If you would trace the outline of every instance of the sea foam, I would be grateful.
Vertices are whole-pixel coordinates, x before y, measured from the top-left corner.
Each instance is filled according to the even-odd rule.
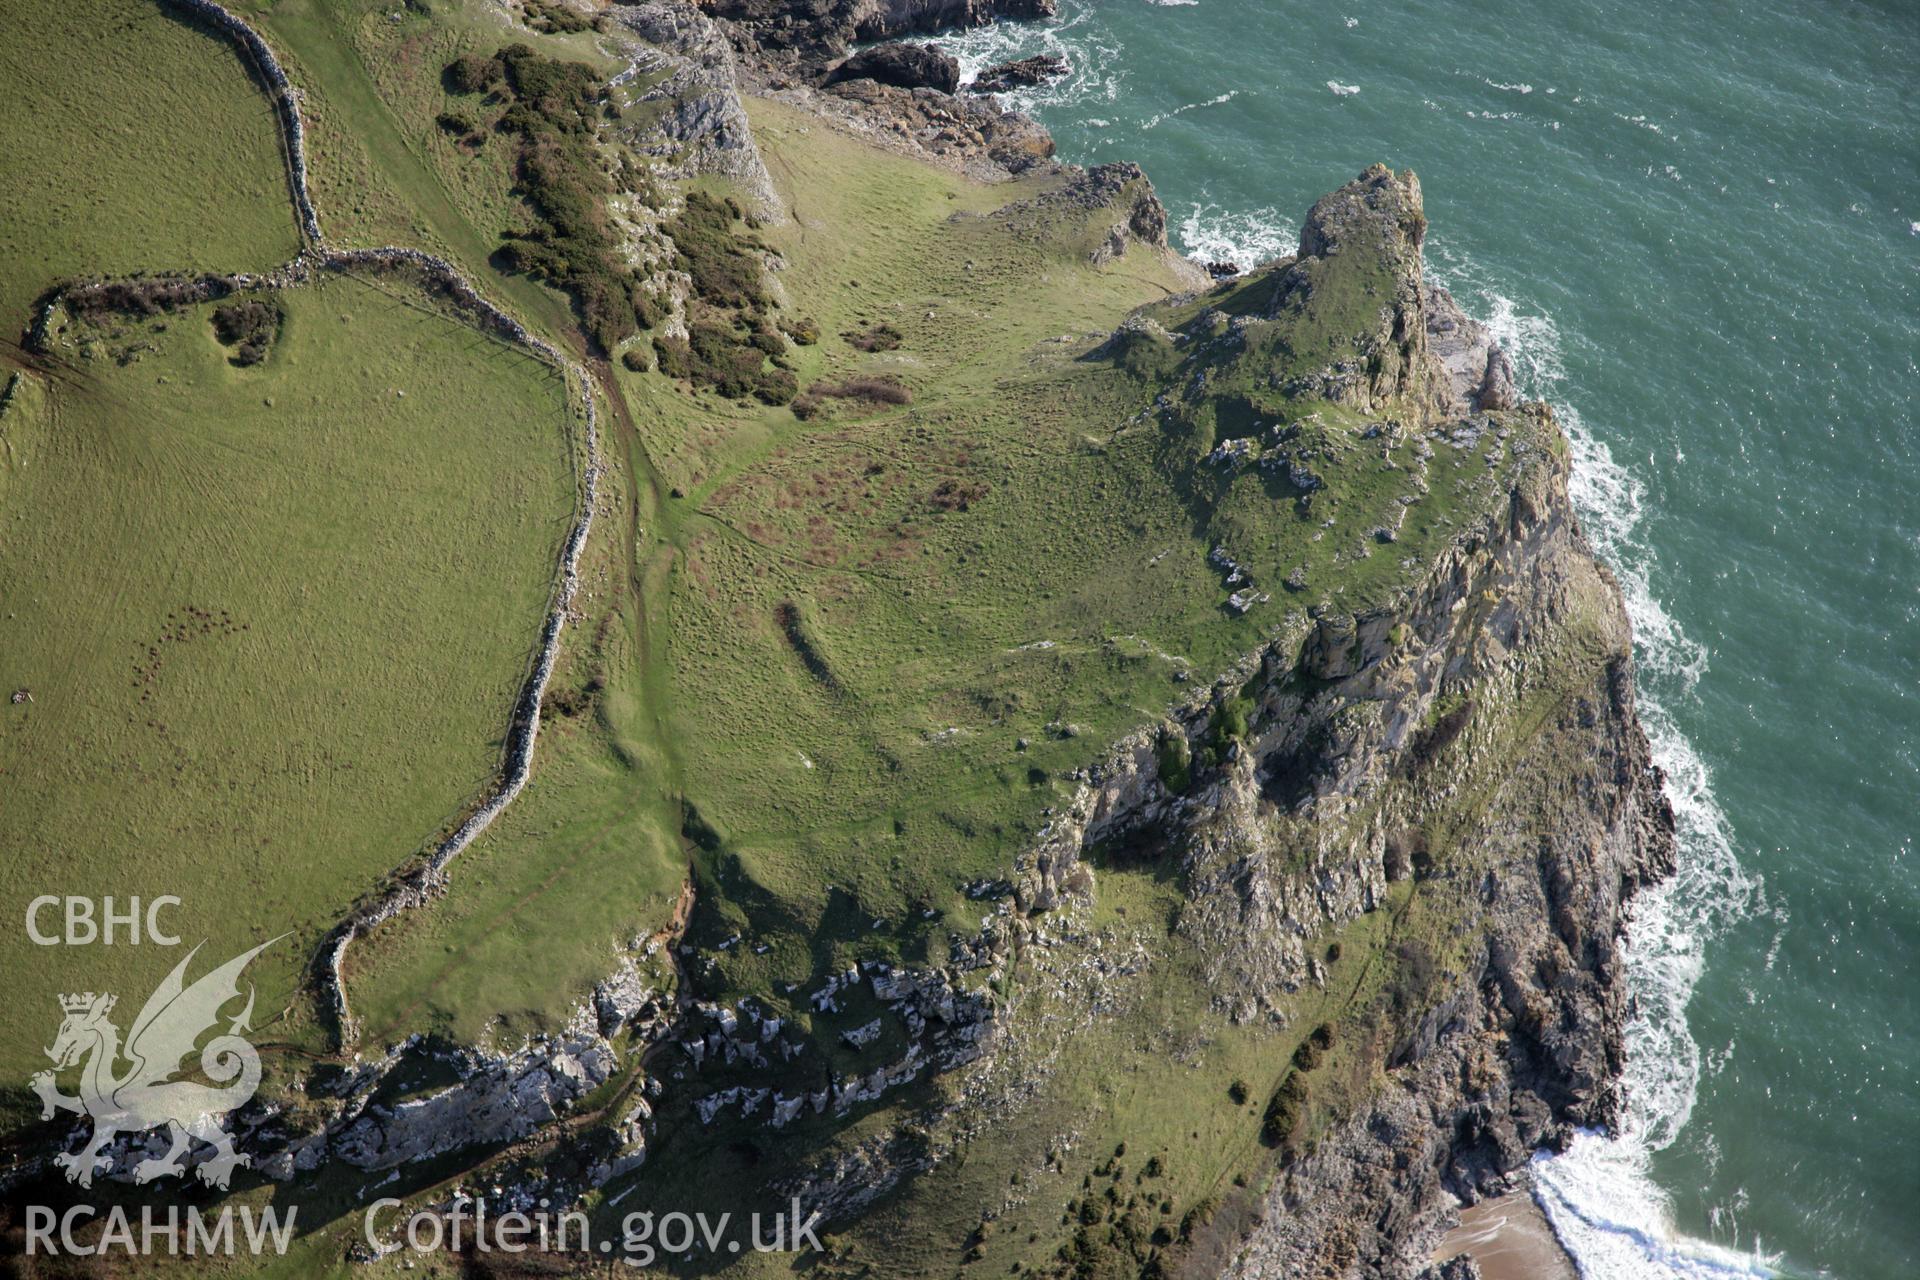
[[[962,83],[970,83],[992,65],[1045,53],[1064,58],[1069,72],[1061,78],[998,95],[1010,106],[1028,112],[1047,107],[1070,108],[1093,102],[1117,102],[1122,78],[1120,51],[1105,40],[1091,21],[1091,8],[1077,6],[1057,21],[1043,23],[995,23],[941,36],[937,43],[958,61]]]
[[[1200,262],[1231,262],[1245,269],[1294,251],[1299,235],[1272,207],[1248,211],[1232,211],[1203,198],[1201,202],[1191,205],[1175,230],[1175,242],[1184,253]]]
[[[1481,315],[1512,361],[1523,394],[1553,401],[1572,444],[1571,498],[1595,551],[1615,569],[1632,625],[1641,687],[1640,716],[1675,815],[1679,858],[1674,876],[1638,896],[1622,954],[1634,1010],[1627,1028],[1622,1112],[1615,1133],[1582,1132],[1564,1153],[1540,1155],[1532,1163],[1536,1199],[1586,1280],[1654,1280],[1667,1277],[1771,1276],[1775,1262],[1755,1244],[1745,1252],[1684,1236],[1674,1229],[1669,1199],[1650,1174],[1651,1156],[1674,1141],[1691,1114],[1702,1070],[1702,1054],[1687,1025],[1686,1010],[1712,941],[1759,903],[1760,887],[1738,864],[1729,825],[1713,794],[1711,773],[1670,710],[1684,703],[1708,668],[1709,651],[1686,633],[1655,596],[1650,582],[1658,559],[1643,533],[1646,487],[1585,424],[1573,403],[1560,336],[1551,316],[1525,311],[1486,282],[1470,259],[1433,246],[1462,306]]]

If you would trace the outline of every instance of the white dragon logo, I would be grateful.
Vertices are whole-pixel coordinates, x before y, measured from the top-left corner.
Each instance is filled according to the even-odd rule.
[[[204,1183],[226,1190],[234,1168],[248,1166],[249,1158],[237,1153],[219,1120],[252,1097],[262,1077],[258,1052],[239,1032],[249,1030],[254,998],[250,987],[245,1008],[199,1052],[200,1071],[215,1084],[173,1079],[203,1033],[217,1024],[222,1007],[239,996],[238,978],[245,966],[277,938],[245,952],[187,986],[183,975],[200,946],[195,946],[148,998],[121,1045],[119,1029],[108,1019],[117,997],[89,992],[59,997],[66,1016],[47,1054],[56,1067],[33,1075],[31,1085],[43,1103],[42,1119],[52,1119],[59,1109],[86,1115],[94,1121],[91,1139],[79,1153],[62,1152],[54,1157],[70,1181],[89,1187],[95,1172],[110,1167],[111,1158],[101,1153],[117,1134],[168,1126],[171,1146],[161,1158],[140,1160],[133,1173],[141,1185],[163,1176],[183,1174],[190,1136],[214,1148],[214,1155],[197,1166]],[[54,1074],[84,1060],[78,1097],[60,1093]],[[115,1073],[122,1057],[130,1064],[124,1072]]]

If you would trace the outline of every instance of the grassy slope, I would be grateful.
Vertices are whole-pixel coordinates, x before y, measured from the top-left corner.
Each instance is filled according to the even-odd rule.
[[[605,687],[578,716],[551,715],[544,724],[530,786],[498,824],[461,856],[447,897],[362,941],[349,954],[348,987],[369,1043],[377,1044],[431,1028],[471,1041],[496,1033],[507,1042],[554,1023],[611,968],[617,947],[665,922],[685,878],[671,742],[658,718],[664,697],[647,635],[662,611],[639,604],[664,593],[663,566],[637,563],[654,545],[638,527],[651,503],[650,460],[612,403],[603,407],[603,446],[616,464],[602,477],[605,510],[582,559],[582,620],[564,647],[551,688],[563,695],[597,680]],[[521,277],[502,275],[486,265],[502,230],[527,226],[528,213],[512,190],[513,141],[494,136],[475,152],[456,147],[434,121],[448,107],[474,111],[476,100],[446,94],[439,70],[462,52],[490,53],[509,41],[525,41],[551,57],[583,60],[612,71],[590,33],[547,37],[507,23],[496,11],[449,7],[389,23],[386,10],[347,0],[299,0],[274,7],[271,21],[355,122],[355,135],[335,142],[375,156],[394,190],[405,190],[418,217],[402,234],[450,248],[487,286],[551,333],[571,333],[566,299]],[[396,229],[367,223],[356,236]]]
[[[679,551],[667,653],[685,793],[720,839],[697,857],[701,899],[691,936],[699,994],[726,1001],[749,995],[824,1041],[873,1014],[862,1002],[823,1018],[780,994],[860,957],[942,962],[948,929],[970,934],[981,910],[957,891],[967,878],[1000,875],[1077,768],[1183,692],[1176,670],[1209,678],[1321,598],[1352,611],[1390,599],[1462,524],[1510,483],[1471,453],[1443,453],[1391,546],[1371,536],[1415,489],[1410,445],[1368,435],[1373,422],[1324,404],[1291,404],[1265,390],[1270,367],[1313,368],[1348,351],[1386,283],[1366,262],[1316,279],[1317,308],[1251,326],[1244,347],[1211,343],[1202,311],[1264,313],[1269,283],[1262,278],[1149,309],[1168,326],[1197,325],[1193,359],[1211,371],[1215,395],[1136,420],[1156,392],[1192,374],[1141,383],[1085,355],[1123,310],[1162,295],[1146,254],[1101,273],[1084,256],[1102,226],[994,208],[1036,194],[1035,184],[984,190],[853,142],[773,104],[753,104],[764,151],[798,217],[765,233],[784,254],[787,293],[829,336],[884,320],[905,334],[899,351],[865,356],[833,337],[801,355],[806,376],[888,373],[916,390],[913,408],[799,425],[784,413],[732,409],[637,376],[627,381],[646,431],[673,442],[660,464],[684,490],[659,534]],[[1208,1010],[1189,945],[1170,933],[1178,889],[1143,874],[1108,870],[1094,923],[1160,957],[1123,1012],[1073,1036],[1063,1066],[1004,1141],[979,1143],[859,1228],[858,1257],[884,1274],[951,1271],[983,1209],[1017,1201],[994,1271],[1051,1255],[1063,1207],[1122,1140],[1135,1150],[1122,1194],[1186,1209],[1263,1178],[1274,1157],[1257,1139],[1261,1113],[1298,1041],[1325,1016],[1373,1006],[1393,969],[1374,962],[1398,930],[1439,938],[1453,918],[1409,899],[1348,926],[1329,993],[1303,992],[1285,1032],[1235,1027]],[[887,1132],[927,1096],[911,1089],[840,1125],[804,1118],[778,1136],[756,1123],[703,1128],[685,1112],[690,1098],[733,1081],[710,1068],[691,1092],[671,1090],[631,1206],[683,1207],[693,1178],[705,1204],[746,1209],[783,1160]],[[1275,475],[1202,462],[1215,441],[1295,421],[1327,484],[1308,507]],[[1236,619],[1206,552],[1223,542],[1278,599]],[[1371,1084],[1369,1061],[1334,1049],[1309,1122]],[[987,488],[965,511],[936,512],[928,497],[944,479]],[[1078,1135],[1074,1150],[1049,1170],[1035,1144],[1051,1133]],[[1277,583],[1304,565],[1310,589],[1290,596]],[[836,1071],[884,1060],[829,1051]],[[1156,1153],[1166,1169],[1152,1188],[1137,1180]],[[811,1087],[820,1065],[810,1061],[791,1081]],[[1228,1096],[1234,1079],[1250,1084],[1244,1105]]]
[[[562,388],[552,371],[384,287],[339,279],[283,295],[288,321],[267,363],[251,370],[230,367],[202,308],[57,348],[71,371],[7,416],[0,636],[8,686],[32,686],[33,705],[7,709],[0,763],[8,782],[0,817],[6,903],[17,920],[35,892],[180,894],[179,933],[221,949],[293,929],[259,983],[279,1001],[317,938],[355,896],[433,835],[492,775],[510,703],[523,677],[573,503]],[[132,995],[178,957],[148,948],[35,954],[17,929],[0,938],[0,967],[31,981],[9,1005],[4,1072],[24,1078],[55,990],[101,986]],[[189,605],[214,617],[169,640]]]
[[[1259,405],[1268,422],[1318,409],[1334,484],[1307,519],[1281,482],[1254,469],[1234,477],[1199,460],[1215,439],[1247,426],[1228,409],[1137,420],[1159,388],[1082,358],[1128,308],[1162,300],[1178,283],[1158,257],[1140,250],[1101,270],[1087,260],[1112,217],[1022,208],[1058,179],[987,187],[857,142],[777,103],[754,102],[755,128],[794,219],[761,233],[783,255],[787,313],[817,319],[824,341],[795,352],[802,380],[885,373],[915,390],[913,408],[799,423],[788,410],[731,404],[650,374],[617,374],[647,456],[681,492],[635,540],[648,587],[630,595],[608,548],[598,553],[614,595],[598,649],[555,687],[596,674],[610,686],[591,716],[546,738],[522,808],[465,856],[451,893],[425,920],[382,932],[355,962],[355,1001],[379,1036],[403,1035],[420,1021],[472,1036],[503,1014],[513,1030],[553,1024],[604,972],[619,941],[661,924],[687,857],[674,835],[682,795],[722,839],[697,867],[703,889],[692,940],[711,949],[737,931],[759,945],[708,951],[702,994],[761,997],[788,1013],[776,991],[862,957],[942,958],[948,929],[971,934],[979,912],[958,886],[1000,874],[1070,783],[1063,776],[1185,693],[1178,675],[1211,678],[1278,628],[1292,602],[1277,582],[1298,563],[1348,608],[1390,591],[1448,530],[1449,511],[1481,477],[1442,469],[1390,552],[1375,553],[1366,534],[1409,487],[1349,414],[1322,406]],[[1223,539],[1279,600],[1235,618],[1208,551]],[[885,321],[904,335],[898,351],[862,354],[839,336]],[[1263,302],[1258,280],[1207,299],[1227,311]],[[963,511],[938,509],[941,484],[982,494]],[[1307,352],[1326,314],[1284,331]],[[537,976],[512,963],[536,945],[544,961]],[[1170,304],[1168,323],[1190,319],[1199,304]],[[1357,311],[1376,280],[1350,282]],[[1335,280],[1319,296],[1348,302]]]
[[[906,335],[898,352],[862,357],[831,341],[820,354],[831,371],[889,371],[918,391],[916,407],[858,421],[745,429],[689,498],[671,633],[676,716],[694,803],[727,844],[716,873],[731,880],[697,940],[712,944],[735,929],[766,931],[769,953],[737,948],[715,958],[715,994],[761,993],[835,969],[856,956],[945,956],[944,927],[971,933],[976,912],[957,889],[964,880],[1001,875],[1076,768],[1182,695],[1181,673],[1208,680],[1277,629],[1290,606],[1278,580],[1301,562],[1316,582],[1334,575],[1350,608],[1392,589],[1441,537],[1471,475],[1443,474],[1392,552],[1374,555],[1366,537],[1410,483],[1358,437],[1355,418],[1321,406],[1335,482],[1307,517],[1280,481],[1253,469],[1234,476],[1201,461],[1212,435],[1180,417],[1135,419],[1160,389],[1083,357],[1126,306],[1159,299],[1171,280],[1146,252],[1096,270],[1085,255],[1112,216],[978,215],[978,203],[1032,195],[1030,188],[984,192],[760,107],[769,160],[799,213],[795,226],[770,233],[791,261],[784,283],[830,334],[885,318]],[[1208,551],[1222,539],[1278,599],[1235,618]],[[939,511],[938,490],[945,483],[985,491],[964,510]],[[776,611],[791,602],[816,665],[811,668]],[[1266,422],[1304,411],[1274,404]]]
[[[797,427],[776,414],[711,415],[655,397],[681,448],[664,463],[682,483],[670,658],[687,793],[721,840],[703,857],[694,969],[701,994],[725,1001],[748,996],[827,1042],[874,1011],[818,1017],[779,994],[862,957],[940,963],[948,930],[970,934],[981,908],[956,892],[967,878],[1000,875],[1077,767],[1181,693],[1176,669],[1207,680],[1318,600],[1354,612],[1391,600],[1474,515],[1503,500],[1513,469],[1444,446],[1419,487],[1412,444],[1359,414],[1278,394],[1272,373],[1309,372],[1350,354],[1392,285],[1376,262],[1316,264],[1312,306],[1269,314],[1269,276],[1219,288],[1200,300],[1154,303],[1154,282],[1088,267],[1089,227],[1025,210],[977,216],[1033,188],[981,191],[853,143],[774,106],[755,104],[763,149],[799,217],[767,234],[786,255],[785,286],[829,335],[884,319],[906,335],[898,352],[864,356],[831,339],[806,356],[809,374],[888,373],[915,388],[914,408]],[[1152,1227],[1211,1203],[1230,1217],[1273,1169],[1259,1120],[1299,1041],[1324,1018],[1353,1024],[1313,1074],[1303,1124],[1308,1139],[1378,1083],[1394,943],[1417,938],[1444,960],[1460,949],[1458,904],[1400,887],[1389,906],[1344,928],[1329,988],[1295,996],[1285,1031],[1237,1027],[1210,1009],[1191,944],[1170,932],[1179,899],[1174,885],[1108,867],[1093,924],[1157,957],[1142,981],[1106,989],[1127,1006],[1055,1042],[1064,1063],[1012,1126],[913,1184],[850,1235],[853,1274],[952,1274],[983,1212],[1006,1216],[989,1230],[988,1272],[1044,1263],[1074,1228],[1060,1217],[1089,1184],[1106,1218],[1113,1150],[1127,1144],[1116,1193]],[[804,1118],[778,1136],[757,1122],[700,1127],[671,1089],[632,1205],[680,1208],[695,1176],[706,1201],[749,1207],[783,1162],[886,1133],[929,1095],[909,1089],[839,1126]],[[1084,356],[1129,301],[1191,337],[1147,383]],[[1214,444],[1288,422],[1325,484],[1308,502],[1278,474],[1205,462]],[[1222,544],[1278,599],[1236,619],[1207,551]],[[1043,1043],[1083,1011],[1041,1000],[1020,1016]],[[928,499],[944,479],[987,488],[965,511],[936,512]],[[1137,418],[1161,388],[1183,386],[1204,368],[1210,394]],[[1039,992],[1034,956],[1011,975],[1003,995]],[[709,1067],[693,1095],[734,1082]],[[1309,585],[1296,595],[1278,585],[1297,566]],[[1073,1139],[1049,1166],[1047,1137]],[[792,1081],[811,1088],[819,1068],[811,1062]]]
[[[64,276],[173,269],[249,270],[277,266],[298,248],[270,105],[231,48],[168,14],[149,0],[96,0],[79,7],[7,0],[0,18],[0,208],[0,331],[12,340],[26,324],[29,303],[41,290]]]
[[[1260,1134],[1266,1102],[1293,1072],[1293,1054],[1316,1026],[1332,1028],[1332,1048],[1306,1074],[1299,1142],[1309,1147],[1379,1089],[1395,1087],[1385,1064],[1430,996],[1409,986],[1403,949],[1418,948],[1439,975],[1459,973],[1481,943],[1477,922],[1484,833],[1499,823],[1490,806],[1538,812],[1542,793],[1591,768],[1588,743],[1558,738],[1549,721],[1599,681],[1612,649],[1577,616],[1539,666],[1551,675],[1498,722],[1493,740],[1467,764],[1455,755],[1441,765],[1458,788],[1430,814],[1427,832],[1441,876],[1391,885],[1381,907],[1310,943],[1327,961],[1325,987],[1309,984],[1281,1000],[1285,1026],[1234,1025],[1212,1008],[1193,940],[1165,931],[1182,903],[1177,889],[1138,870],[1103,867],[1090,925],[1105,932],[1110,958],[1115,937],[1140,936],[1153,959],[1135,982],[1102,982],[1108,1013],[1068,1033],[1062,1066],[1018,1113],[1019,1123],[990,1129],[934,1171],[909,1183],[841,1237],[845,1268],[828,1274],[910,1276],[1074,1274],[1056,1255],[1083,1228],[1098,1243],[1115,1227],[1164,1228],[1183,1244],[1167,1251],[1172,1275],[1215,1275],[1229,1262],[1281,1160]],[[1114,1254],[1094,1251],[1086,1275],[1134,1275]],[[1044,1038],[1048,1008],[1020,1012],[1025,1039]],[[1301,841],[1339,839],[1308,816],[1290,824]],[[1348,821],[1349,832],[1364,829],[1384,795]],[[1246,1085],[1246,1103],[1234,1103],[1234,1083]],[[1191,1213],[1195,1220],[1190,1240],[1180,1229]]]
[[[558,339],[570,333],[568,305],[562,297],[528,280],[490,271],[501,212],[484,213],[451,169],[445,141],[432,119],[440,108],[438,55],[443,47],[495,47],[511,38],[581,54],[578,37],[549,43],[508,27],[495,12],[440,5],[432,26],[402,5],[403,23],[389,22],[397,7],[372,0],[279,0],[272,4],[241,4],[238,9],[256,18],[302,91],[313,191],[329,240],[342,245],[414,245],[449,257],[536,330]],[[505,200],[504,184],[483,183],[495,200]]]
[[[400,1034],[420,1008],[419,975],[432,973],[429,1020],[471,1034],[502,1012],[523,1030],[530,1011],[557,1017],[607,969],[615,942],[660,925],[685,869],[673,783],[685,763],[702,778],[684,794],[702,808],[745,770],[784,779],[808,750],[836,769],[833,715],[870,719],[884,711],[820,706],[770,619],[777,597],[755,607],[753,644],[706,593],[710,561],[737,553],[740,581],[789,570],[789,559],[729,530],[734,510],[714,494],[729,477],[781,470],[799,448],[845,460],[844,426],[799,424],[786,409],[743,408],[658,377],[619,374],[645,448],[667,474],[699,488],[641,533],[637,553],[649,575],[638,604],[622,593],[597,657],[573,660],[602,673],[610,688],[590,718],[544,739],[533,782],[516,813],[472,849],[432,924],[382,932],[355,967],[352,990],[371,1027]],[[807,136],[803,119],[765,105],[765,139],[789,177],[800,221],[765,234],[791,261],[781,278],[794,314],[815,314],[830,337],[798,355],[804,374],[879,367],[956,398],[991,391],[992,373],[974,358],[1004,338],[1016,351],[1064,329],[1087,331],[1138,303],[1163,295],[1173,278],[1143,256],[1124,272],[1096,275],[1080,250],[1025,243],[980,219],[956,242],[945,221],[956,210],[977,215],[1038,188],[986,188],[832,135]],[[927,822],[918,878],[891,886],[885,860],[863,868],[858,844],[833,849],[811,819],[780,830],[770,851],[779,918],[815,912],[822,880],[869,878],[862,911],[905,901],[956,902],[955,879],[1003,870],[1015,835],[969,840],[937,818]],[[912,321],[887,308],[911,338],[901,353],[863,357],[834,334],[881,317],[860,292],[913,299]],[[1055,306],[1010,307],[1001,332],[986,334],[972,317],[978,306],[1013,303],[1029,269],[1059,270],[1075,284],[1047,294]],[[1037,810],[1044,790],[1030,786],[1021,768],[962,772],[955,795],[979,789]],[[808,973],[811,923],[796,926],[744,981],[768,988],[775,960]],[[535,939],[543,957],[542,974],[482,981]],[[962,307],[945,328],[951,339],[915,349],[927,305]],[[884,812],[869,806],[848,829],[890,831],[899,793]],[[941,472],[905,459],[916,504]],[[761,709],[787,695],[808,724],[781,723]],[[887,192],[885,218],[859,216],[861,192]],[[1055,450],[1022,451],[1022,466],[1052,467]],[[1147,686],[1163,698],[1169,667],[1162,662]],[[1087,667],[1090,686],[1111,663],[1103,656]],[[1135,644],[1116,662],[1150,664]],[[666,639],[649,646],[635,638],[647,629]],[[986,283],[965,279],[969,255]],[[812,582],[775,579],[806,595]],[[925,684],[908,684],[907,695],[927,699]],[[856,266],[865,278],[849,286],[844,273]],[[731,860],[702,874],[733,874]],[[923,679],[933,664],[900,674]]]

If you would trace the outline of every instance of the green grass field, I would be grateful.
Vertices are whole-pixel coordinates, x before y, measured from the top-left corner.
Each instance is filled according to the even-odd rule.
[[[76,324],[55,343],[56,371],[1,418],[0,684],[33,691],[30,705],[0,707],[0,842],[6,910],[17,922],[34,894],[180,895],[179,933],[225,955],[290,929],[295,935],[256,964],[263,1000],[284,1001],[313,944],[354,898],[415,851],[482,790],[498,766],[508,711],[525,673],[574,501],[568,401],[556,372],[436,312],[392,282],[336,279],[280,295],[287,319],[264,365],[233,368],[202,307],[97,330]],[[40,951],[14,928],[0,935],[0,964],[16,977],[0,1074],[24,1079],[59,990],[108,987],[132,1002],[178,957],[152,947]],[[266,1030],[267,1037],[306,1036],[298,1026]]]
[[[12,649],[5,677],[36,700],[6,723],[0,765],[18,784],[0,813],[13,890],[70,861],[73,893],[110,892],[103,867],[141,883],[195,865],[188,887],[219,885],[226,870],[245,866],[249,937],[277,911],[296,929],[270,985],[285,993],[314,940],[358,894],[413,853],[478,793],[497,763],[507,707],[523,675],[571,499],[559,379],[523,356],[421,310],[411,297],[357,301],[348,332],[325,332],[313,309],[356,285],[290,294],[283,346],[258,370],[228,369],[202,314],[156,333],[92,343],[71,385],[26,378],[0,435],[0,492],[7,504],[9,626],[47,639]],[[1,57],[6,154],[27,162],[0,190],[0,234],[20,247],[0,273],[0,302],[24,324],[27,300],[64,275],[268,268],[298,248],[270,105],[228,42],[143,1],[111,3],[109,15],[22,13]],[[568,332],[567,301],[533,282],[488,270],[501,231],[521,218],[506,156],[457,153],[432,121],[446,101],[438,69],[459,51],[525,38],[560,56],[598,58],[588,36],[537,37],[495,13],[450,9],[395,25],[384,7],[346,0],[293,0],[238,10],[260,21],[303,92],[314,191],[330,241],[352,244],[410,243],[449,255],[546,333]],[[298,663],[248,633],[239,667],[163,673],[177,704],[150,718],[180,739],[190,710],[207,720],[165,764],[167,800],[151,818],[166,828],[152,854],[126,851],[152,806],[140,791],[112,798],[137,738],[51,712],[53,623],[103,584],[71,571],[107,563],[159,594],[203,579],[239,549],[257,566],[220,607],[270,612],[306,637]],[[369,976],[372,1019],[416,1013],[457,968],[468,1005],[512,1009],[516,994],[442,939],[516,947],[530,940],[464,899],[409,938],[438,960],[361,967],[404,975],[389,1006]],[[330,461],[269,451],[264,459],[301,483],[197,474],[207,450],[238,468],[260,447],[285,450],[288,437],[259,434],[296,411],[327,430],[294,438]],[[644,737],[596,754],[587,774],[605,786],[567,820],[601,833],[632,805],[601,769],[630,776]],[[46,511],[82,492],[122,493],[111,526],[87,521],[86,545],[58,548]],[[562,972],[588,986],[608,965],[607,947],[656,910],[603,897],[609,927]],[[271,583],[271,564],[291,547],[346,556],[328,578]],[[678,893],[677,814],[648,828],[666,853],[638,889]],[[182,552],[190,534],[247,483],[260,485],[251,506],[234,506],[222,541]],[[86,977],[137,986],[155,965],[94,953]],[[231,426],[233,438],[126,433],[184,416]],[[104,627],[97,654],[68,672],[78,689],[103,679],[121,637]],[[629,860],[631,841],[601,840],[602,863],[567,862],[584,885]],[[374,419],[353,418],[382,375],[413,388]],[[527,1004],[555,1005],[548,974],[507,963]],[[376,642],[366,635],[365,610],[401,604],[402,635]],[[55,427],[69,419],[90,424],[103,450],[84,451]],[[149,499],[164,483],[202,504],[171,514]],[[551,942],[548,912],[525,912],[533,942]],[[191,926],[210,931],[216,905],[202,892]],[[29,768],[16,760],[62,738],[57,752]],[[515,812],[518,830],[539,842],[553,835]],[[113,744],[98,766],[76,761],[105,740]],[[116,538],[169,568],[114,552]],[[560,723],[554,745],[583,752]],[[620,556],[597,538],[588,560]],[[142,728],[166,692],[140,706]],[[156,369],[187,360],[194,376]],[[391,515],[368,518],[376,493]],[[264,684],[255,666],[287,670]],[[68,591],[30,594],[33,580]],[[379,788],[346,785],[370,772]],[[310,786],[331,798],[313,810]]]
[[[7,0],[0,11],[0,196],[0,332],[17,339],[34,296],[63,277],[169,270],[257,270],[279,265],[299,248],[272,107],[230,45],[176,18],[149,0],[91,0],[74,6]]]

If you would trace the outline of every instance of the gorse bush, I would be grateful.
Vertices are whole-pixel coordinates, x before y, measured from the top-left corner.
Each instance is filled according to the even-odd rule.
[[[1185,735],[1177,730],[1163,729],[1156,739],[1155,750],[1158,777],[1164,786],[1175,795],[1184,794],[1191,785],[1193,753]]]
[[[685,206],[664,228],[675,246],[675,268],[685,272],[692,286],[688,302],[688,340],[655,339],[656,350],[662,352],[660,370],[736,399],[754,398],[768,404],[785,404],[796,399],[797,379],[784,362],[788,344],[772,317],[774,302],[766,286],[761,244],[735,227],[747,218],[737,201],[696,190],[687,194]]]
[[[861,330],[845,332],[842,336],[856,349],[869,353],[891,351],[900,347],[904,339],[899,330],[884,322],[880,322]]]
[[[216,307],[211,316],[216,336],[223,345],[233,349],[228,361],[233,365],[244,367],[257,364],[264,360],[283,323],[283,313],[275,303],[263,299],[251,298]]]
[[[863,376],[850,378],[837,382],[818,381],[793,400],[792,409],[796,416],[804,420],[819,415],[830,400],[852,402],[866,407],[903,406],[912,403],[912,393],[908,388],[889,378]]]
[[[1472,715],[1473,705],[1470,699],[1456,693],[1436,699],[1430,708],[1422,726],[1410,744],[1410,767],[1416,772],[1427,766],[1458,737],[1466,727]]]
[[[659,323],[662,311],[625,259],[620,232],[607,211],[615,189],[593,145],[602,92],[599,76],[585,64],[546,58],[524,44],[513,44],[490,57],[467,55],[448,65],[443,77],[449,91],[459,94],[483,94],[506,105],[492,128],[517,140],[515,168],[519,191],[534,213],[534,226],[506,236],[502,254],[508,266],[571,294],[584,329],[602,350],[610,351],[641,328]],[[466,110],[442,113],[442,126],[476,128]]]
[[[581,14],[560,4],[550,3],[545,0],[526,0],[524,7],[524,16],[528,26],[537,31],[548,34],[559,33],[573,33],[591,29],[602,29],[601,20]]]
[[[709,386],[730,398],[754,397],[772,405],[792,401],[798,388],[794,373],[781,367],[767,368],[765,352],[754,343],[752,331],[722,320],[702,317],[691,323],[686,377],[697,384]]]
[[[677,252],[676,265],[690,276],[695,294],[711,306],[762,312],[772,304],[765,291],[763,266],[755,250],[758,246],[733,233],[733,224],[744,216],[737,202],[696,191],[689,192],[685,207],[668,228]]]
[[[601,78],[586,64],[546,58],[524,44],[513,44],[490,57],[467,55],[446,66],[443,79],[448,91],[505,104],[492,128],[519,142],[515,160],[518,189],[534,214],[534,226],[505,236],[502,253],[506,266],[571,294],[583,327],[600,350],[611,353],[640,330],[656,328],[668,318],[671,309],[653,294],[627,260],[623,233],[608,211],[617,187],[594,143],[604,99]],[[683,209],[662,228],[675,246],[673,265],[690,280],[687,339],[654,338],[658,371],[735,398],[783,404],[795,399],[798,381],[784,363],[788,343],[774,320],[760,244],[736,226],[748,219],[737,201],[695,190],[687,195]],[[619,178],[644,202],[661,198],[649,175],[622,161]],[[474,126],[465,110],[442,113],[443,128],[466,135]],[[797,341],[817,340],[817,326],[806,320],[793,327]],[[539,14],[552,20],[566,11],[542,9]],[[643,368],[645,362],[623,359],[629,370]]]
[[[1280,1148],[1291,1155],[1295,1147],[1296,1133],[1302,1119],[1307,1093],[1304,1072],[1294,1069],[1271,1097],[1263,1115],[1261,1135],[1262,1141],[1270,1147]]]

